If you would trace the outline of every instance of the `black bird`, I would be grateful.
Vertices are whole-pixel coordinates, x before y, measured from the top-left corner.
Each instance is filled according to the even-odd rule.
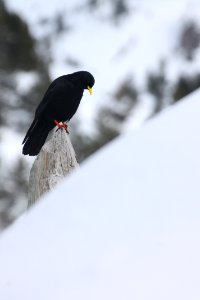
[[[52,130],[56,125],[59,127],[64,127],[67,131],[67,124],[63,123],[70,120],[77,110],[83,95],[84,89],[88,89],[91,95],[92,93],[92,88],[95,81],[93,76],[89,72],[85,71],[81,71],[70,74],[61,76],[56,79],[51,83],[44,96],[42,100],[38,106],[35,112],[35,117],[22,143],[24,144],[22,154],[27,155],[33,156],[37,155],[44,144],[50,130]],[[58,123],[62,122],[62,124]]]

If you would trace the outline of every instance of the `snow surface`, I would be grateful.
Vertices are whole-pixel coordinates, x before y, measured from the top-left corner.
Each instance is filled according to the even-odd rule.
[[[200,183],[200,137],[200,89],[178,104],[165,111],[134,132],[124,135],[97,153],[30,211],[24,215],[2,234],[0,241],[0,290],[1,300],[44,300],[67,299],[80,300],[109,299],[164,300],[200,300],[200,294]]]

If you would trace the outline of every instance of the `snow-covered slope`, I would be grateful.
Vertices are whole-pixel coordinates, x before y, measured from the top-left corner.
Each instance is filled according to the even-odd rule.
[[[136,131],[123,136],[95,155],[76,172],[28,213],[22,217],[0,237],[0,290],[1,300],[35,300],[96,299],[177,300],[200,299],[200,220],[199,216],[200,206],[200,140],[199,136],[200,126],[200,91],[197,91],[179,104],[161,114]]]

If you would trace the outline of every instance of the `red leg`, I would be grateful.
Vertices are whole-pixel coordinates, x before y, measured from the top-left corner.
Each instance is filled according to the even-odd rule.
[[[62,126],[64,125],[58,124],[60,123],[56,120],[54,120],[54,123],[60,128],[64,127]]]
[[[68,134],[69,134],[68,127],[67,123],[62,122],[62,124]]]
[[[64,128],[69,135],[68,126],[66,123],[62,122],[61,121],[61,125],[57,120],[54,120],[54,122],[58,127],[58,129]]]

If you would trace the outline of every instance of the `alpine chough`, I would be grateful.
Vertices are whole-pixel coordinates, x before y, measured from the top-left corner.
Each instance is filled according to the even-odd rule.
[[[37,155],[44,144],[50,130],[52,130],[55,126],[67,128],[67,126],[64,122],[66,122],[70,120],[77,110],[83,95],[84,89],[88,89],[91,95],[92,93],[92,88],[95,81],[93,76],[89,72],[85,71],[81,71],[70,74],[61,76],[56,79],[52,82],[44,95],[42,100],[38,106],[35,112],[35,117],[22,143],[24,144],[22,152],[24,155],[28,155],[33,156]],[[58,123],[62,122],[61,124]]]

